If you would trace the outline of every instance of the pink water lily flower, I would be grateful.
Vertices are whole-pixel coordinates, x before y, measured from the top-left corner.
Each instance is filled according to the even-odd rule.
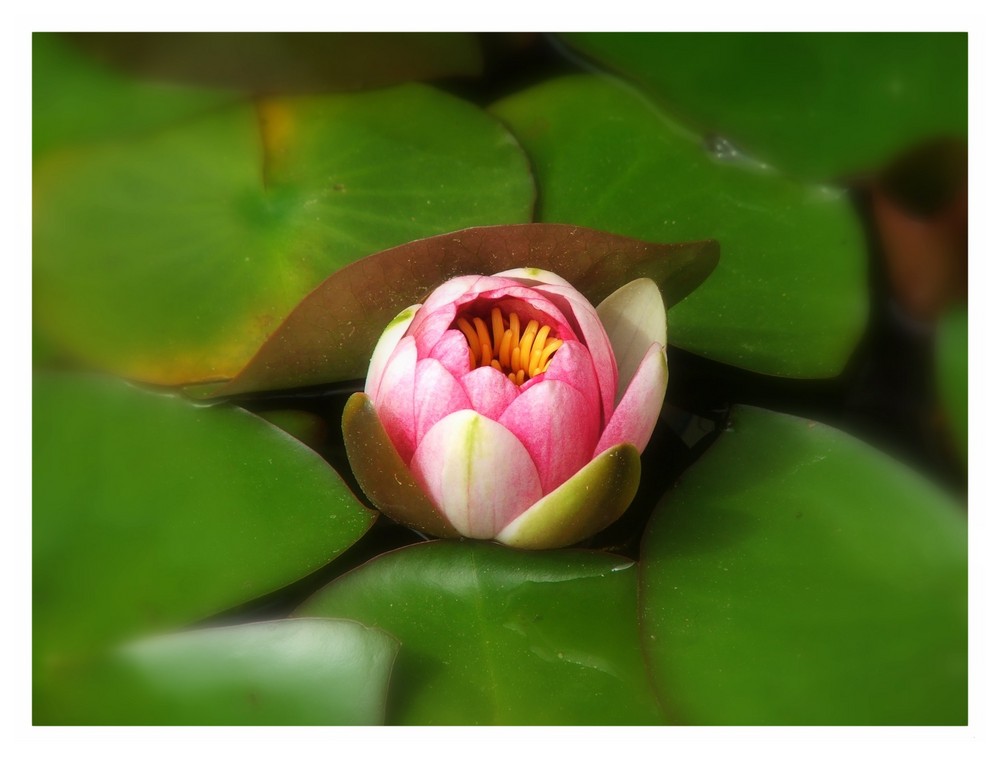
[[[668,378],[666,358],[666,311],[657,285],[649,279],[635,279],[607,297],[597,308],[563,278],[539,269],[517,269],[490,276],[461,276],[443,283],[421,304],[406,309],[387,326],[372,355],[364,393],[353,395],[344,412],[344,430],[349,458],[363,490],[379,508],[397,520],[434,535],[492,539],[515,547],[544,548],[570,545],[595,533],[619,517],[633,499],[639,478],[639,454],[648,442],[662,406]]]

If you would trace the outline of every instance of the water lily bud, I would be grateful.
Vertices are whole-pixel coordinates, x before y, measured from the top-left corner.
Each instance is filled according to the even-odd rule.
[[[613,293],[596,308],[564,279],[540,269],[518,269],[491,276],[458,276],[435,289],[422,304],[408,308],[389,324],[373,352],[364,392],[352,396],[346,407],[343,422],[349,460],[364,492],[388,516],[432,535],[492,539],[515,547],[544,548],[570,545],[595,533],[617,519],[633,499],[639,480],[639,454],[649,440],[661,408],[667,383],[665,308],[658,287],[649,279],[636,279]]]

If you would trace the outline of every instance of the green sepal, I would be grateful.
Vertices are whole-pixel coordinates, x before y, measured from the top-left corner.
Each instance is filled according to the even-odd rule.
[[[544,497],[513,521],[497,535],[497,541],[512,547],[530,549],[544,549],[562,547],[574,544],[596,533],[618,519],[632,502],[639,484],[641,467],[639,451],[632,445],[625,443],[610,448],[595,458],[559,487]]]
[[[381,511],[394,520],[422,532],[442,537],[458,537],[458,533],[443,516],[419,485],[391,442],[368,396],[362,392],[352,394],[345,406],[342,422],[346,450],[351,467],[364,493]]]

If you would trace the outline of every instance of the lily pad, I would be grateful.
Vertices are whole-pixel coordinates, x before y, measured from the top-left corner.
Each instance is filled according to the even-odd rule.
[[[643,546],[640,585],[643,643],[668,714],[685,724],[819,724],[834,725],[965,724],[967,719],[967,526],[959,505],[930,483],[892,459],[845,434],[812,421],[748,407],[735,408],[730,427],[660,503],[650,523]]]
[[[702,133],[719,133],[755,157],[795,174],[825,180],[877,168],[904,150],[929,138],[967,134],[968,37],[966,33],[858,33],[626,34],[580,33],[563,36],[572,46],[638,83],[674,113],[695,126]]]
[[[298,610],[297,615],[351,618],[386,631],[403,643],[394,672],[387,720],[393,724],[649,724],[662,722],[645,673],[639,649],[635,616],[635,564],[613,555],[572,551],[522,552],[484,543],[437,542],[404,548],[382,556],[329,585]]]
[[[133,79],[80,50],[62,35],[36,32],[32,37],[32,150],[35,157],[55,147],[139,135],[234,102],[239,95],[231,91]]]
[[[469,225],[529,220],[534,198],[533,182],[523,153],[505,130],[481,110],[420,84],[359,94],[265,100],[257,106],[234,107],[145,138],[65,152],[36,163],[34,187],[34,302],[36,323],[54,338],[101,368],[154,383],[177,384],[231,378],[301,298],[333,271],[367,254],[422,237]]]
[[[388,635],[349,621],[325,619],[299,619],[256,623],[230,627],[203,629],[143,639],[126,644],[83,670],[70,692],[63,692],[59,710],[34,713],[34,723],[138,725],[375,725],[383,723],[388,678],[399,644]]]
[[[965,308],[954,310],[944,316],[939,324],[937,336],[936,363],[937,384],[946,421],[956,449],[965,462],[968,458],[968,314]]]
[[[196,408],[180,398],[158,396],[107,380],[55,375],[36,377],[33,392],[33,529],[32,538],[33,651],[36,706],[68,684],[73,662],[138,633],[166,631],[230,608],[280,588],[326,564],[361,537],[375,519],[322,458],[267,422],[235,407]]]
[[[720,158],[634,92],[617,83],[593,76],[574,76],[541,84],[502,100],[490,109],[509,125],[531,156],[539,183],[541,221],[578,224],[654,241],[718,239],[723,252],[720,266],[710,279],[683,303],[669,302],[671,344],[712,359],[765,374],[809,378],[839,375],[859,339],[867,318],[867,267],[864,237],[844,191],[802,184],[741,160]]]
[[[348,32],[298,33],[279,32],[237,33],[172,32],[166,33],[93,33],[74,35],[75,41],[126,69],[148,78],[229,87],[256,93],[272,93],[353,91],[447,76],[473,76],[481,74],[482,55],[477,37],[469,33],[352,33]]]
[[[585,228],[554,224],[528,224],[466,229],[408,243],[358,261],[328,278],[301,302],[237,377],[214,393],[221,395],[319,384],[365,377],[374,347],[387,324],[405,308],[424,299],[436,287],[451,277],[470,274],[490,274],[518,267],[544,268],[563,276],[595,304],[632,279],[646,276],[657,282],[668,304],[679,302],[706,279],[719,261],[719,249],[714,241],[655,244]]]

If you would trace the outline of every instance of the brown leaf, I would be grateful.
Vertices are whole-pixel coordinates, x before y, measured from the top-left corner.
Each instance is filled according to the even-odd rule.
[[[433,289],[451,277],[472,274],[491,274],[515,267],[535,267],[549,270],[567,279],[595,304],[632,278],[649,277],[658,283],[668,306],[678,303],[707,277],[719,262],[719,245],[714,240],[671,244],[651,243],[582,227],[558,224],[522,224],[471,228],[407,243],[360,260],[334,273],[301,301],[237,376],[212,393],[216,396],[316,385],[364,377],[376,342],[387,324],[403,309],[424,299]]]
[[[894,299],[911,318],[933,323],[950,309],[967,300],[968,274],[968,162],[967,145],[945,139],[922,146],[902,156],[877,179],[871,191],[873,217],[881,240],[886,272]]]

